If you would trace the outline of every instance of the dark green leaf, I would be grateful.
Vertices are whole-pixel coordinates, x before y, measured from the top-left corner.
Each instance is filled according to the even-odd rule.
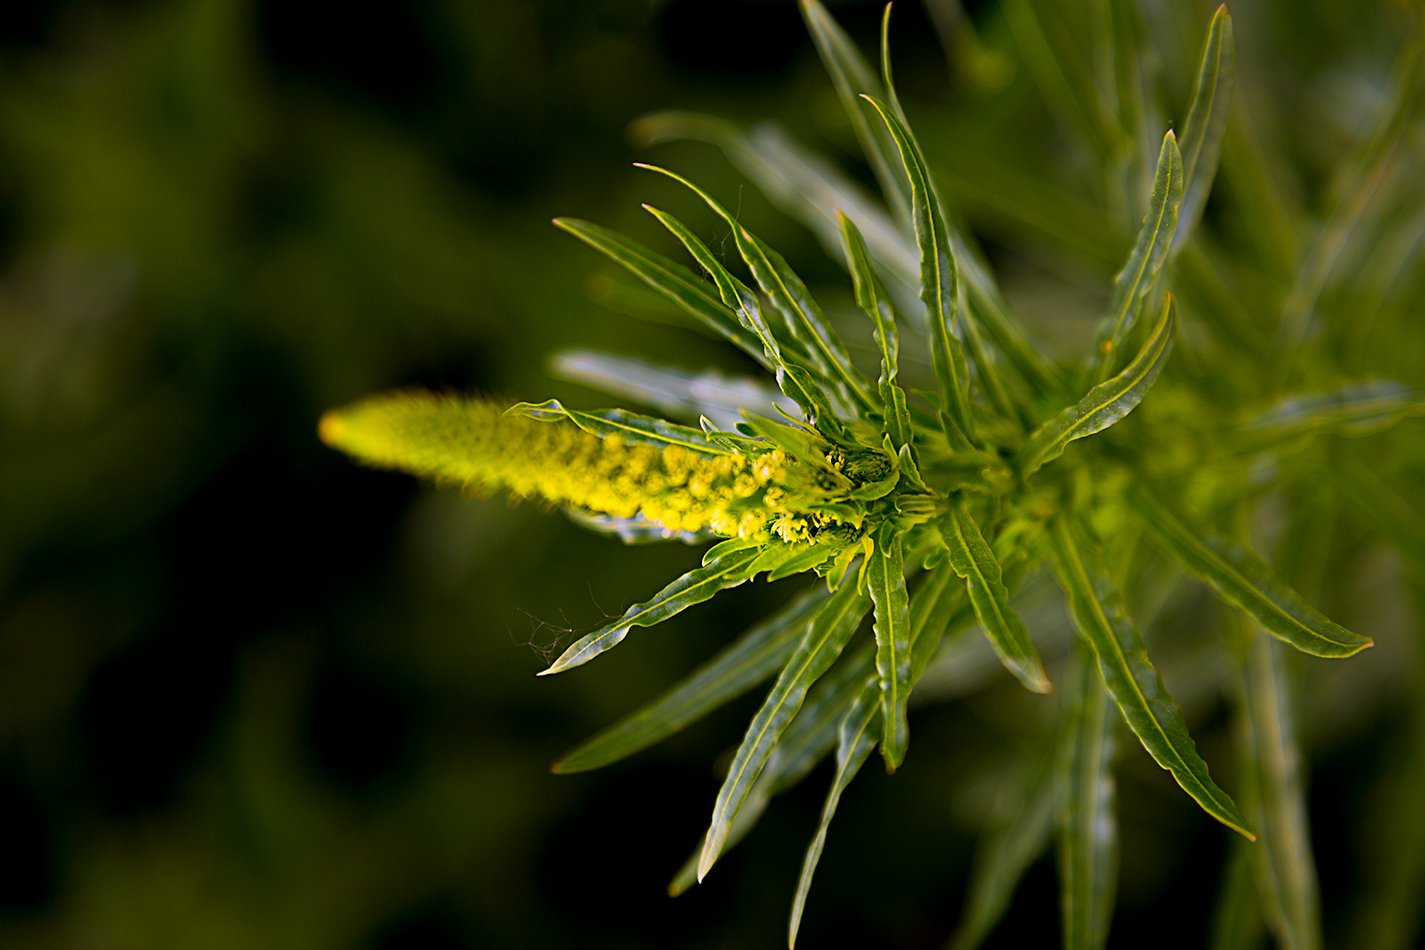
[[[618,620],[582,638],[566,650],[541,676],[557,673],[580,665],[618,644],[634,626],[648,627],[661,622],[689,607],[709,599],[721,590],[739,585],[751,577],[750,567],[761,552],[759,548],[748,547],[732,551],[682,576],[666,587],[648,602],[634,605]]]
[[[1215,178],[1222,139],[1226,131],[1235,77],[1235,53],[1232,20],[1224,4],[1218,8],[1210,24],[1188,118],[1184,126],[1181,147],[1185,188],[1173,246],[1181,245],[1195,225]]]
[[[1235,803],[1213,781],[1188,732],[1179,705],[1168,692],[1159,673],[1149,660],[1142,637],[1127,613],[1123,601],[1094,554],[1073,537],[1064,514],[1051,519],[1049,535],[1056,572],[1068,598],[1075,625],[1097,655],[1102,678],[1128,724],[1148,752],[1209,815],[1249,838],[1254,838]]]
[[[949,562],[955,573],[965,580],[971,602],[988,639],[1004,666],[1030,690],[1039,693],[1049,693],[1052,687],[1023,622],[1009,605],[1008,592],[1004,585],[1000,566],[974,520],[958,500],[952,506],[949,514],[939,522],[941,533],[949,550]]]
[[[860,623],[869,605],[856,584],[844,583],[819,613],[779,677],[767,699],[754,718],[734,758],[716,801],[711,823],[699,862],[698,881],[702,880],[720,854],[730,826],[783,732],[796,714],[811,685],[830,667]]]
[[[653,745],[763,682],[784,665],[809,623],[829,596],[818,584],[755,626],[665,694],[576,747],[552,766],[555,773],[573,773],[602,767]]]
[[[1067,733],[1060,765],[1062,791],[1058,847],[1064,950],[1100,950],[1106,944],[1117,883],[1117,818],[1114,804],[1115,786],[1112,770],[1114,751],[1113,732],[1119,717],[1112,707],[1091,653],[1081,650],[1077,673],[1078,695],[1070,712]]]
[[[1256,554],[1206,533],[1193,530],[1141,484],[1131,493],[1132,502],[1147,524],[1191,572],[1210,584],[1221,596],[1256,619],[1268,632],[1308,654],[1325,657],[1348,657],[1374,644],[1371,639],[1352,632],[1330,621],[1281,580]]]
[[[877,646],[876,663],[881,693],[882,725],[881,746],[887,769],[893,772],[903,761],[908,744],[907,705],[911,687],[910,627],[901,538],[893,523],[887,522],[877,534],[867,562],[868,585],[874,608],[874,633]]]
[[[863,236],[850,218],[838,209],[837,216],[849,270],[852,276],[857,304],[873,321],[875,338],[882,354],[881,373],[878,383],[885,418],[884,429],[896,451],[912,442],[913,434],[904,391],[897,383],[898,367],[898,338],[893,305],[873,266]]]

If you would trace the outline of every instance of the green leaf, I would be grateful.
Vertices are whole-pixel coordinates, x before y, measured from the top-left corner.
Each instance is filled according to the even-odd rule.
[[[853,221],[838,209],[837,216],[849,270],[852,276],[857,304],[873,321],[875,338],[882,355],[881,372],[878,384],[885,418],[884,429],[896,451],[913,441],[913,432],[904,390],[897,384],[898,368],[898,337],[893,306],[874,268],[864,239]]]
[[[710,442],[701,430],[677,425],[655,417],[644,416],[617,409],[589,411],[569,410],[557,400],[552,399],[538,404],[523,402],[510,407],[505,414],[522,415],[542,421],[558,421],[567,418],[583,430],[601,438],[618,437],[628,442],[646,444],[660,449],[676,446],[704,455],[731,455],[736,453]]]
[[[968,369],[962,347],[953,332],[958,312],[958,277],[944,217],[932,186],[924,158],[910,131],[888,106],[877,99],[866,97],[880,114],[898,147],[903,167],[910,182],[912,198],[912,218],[921,255],[921,296],[926,306],[930,329],[932,364],[946,404],[945,429],[953,447],[975,444],[969,405]]]
[[[1421,576],[1425,576],[1425,516],[1385,482],[1375,470],[1347,450],[1335,454],[1325,471],[1338,491],[1366,517],[1378,531],[1391,540],[1405,557],[1414,563]]]
[[[1029,0],[1005,0],[1003,11],[1007,25],[1022,55],[1021,59],[1051,110],[1054,117],[1069,120],[1101,160],[1106,160],[1116,137],[1111,131],[1111,123],[1100,109],[1091,71],[1070,40],[1049,27]]]
[[[1256,898],[1252,866],[1256,845],[1241,838],[1235,838],[1229,845],[1229,851],[1220,880],[1209,930],[1209,950],[1259,950],[1265,939],[1264,929]]]
[[[881,693],[882,724],[881,747],[888,771],[894,771],[903,761],[908,744],[907,705],[911,687],[910,627],[901,538],[893,523],[887,521],[877,533],[867,563],[868,587],[874,606],[874,633],[877,646],[876,663]]]
[[[1242,711],[1238,737],[1244,775],[1244,805],[1263,834],[1253,853],[1258,893],[1264,914],[1282,946],[1300,950],[1319,950],[1322,944],[1320,896],[1310,838],[1309,822],[1301,771],[1301,752],[1293,731],[1294,717],[1279,644],[1257,632],[1247,621],[1247,659],[1241,677]]]
[[[1134,328],[1146,296],[1167,256],[1174,234],[1183,197],[1183,165],[1174,133],[1170,130],[1164,138],[1157,165],[1149,207],[1127,263],[1115,277],[1109,309],[1102,321],[1096,339],[1094,379],[1101,380],[1109,375],[1120,350]]]
[[[689,607],[707,600],[722,590],[739,585],[751,577],[750,567],[761,552],[756,546],[730,552],[682,576],[662,590],[650,601],[634,605],[619,619],[582,638],[566,650],[552,666],[538,675],[550,675],[581,665],[616,645],[636,626],[648,627],[661,622]]]
[[[886,91],[851,40],[818,0],[801,0],[801,10],[809,31],[859,141],[894,212],[903,222],[909,218],[911,202],[904,179],[898,173],[897,146],[884,127],[868,120],[860,96],[869,95],[884,99]]]
[[[1033,768],[1021,767],[1012,774],[999,792],[1004,806],[998,808],[999,820],[982,835],[976,846],[965,904],[964,916],[947,950],[975,950],[1003,917],[1023,876],[1045,850],[1050,841],[1059,789],[1052,757],[1045,757],[1045,762]]]
[[[805,855],[793,903],[788,930],[788,948],[794,947],[797,933],[814,872],[822,852],[828,830],[842,794],[876,745],[874,722],[883,695],[875,681],[866,685],[842,720],[839,728],[835,775],[824,805],[818,830]]]
[[[874,666],[874,644],[866,644],[851,653],[815,684],[791,724],[782,735],[743,805],[734,818],[723,844],[724,853],[741,841],[760,819],[772,797],[798,784],[837,744],[840,724],[858,696],[867,688],[879,688]],[[704,840],[679,870],[669,885],[669,895],[678,896],[696,883]]]
[[[1071,441],[1097,433],[1119,421],[1139,404],[1160,374],[1170,355],[1176,327],[1175,305],[1169,295],[1165,300],[1162,315],[1142,348],[1126,368],[1114,377],[1096,386],[1076,404],[1067,408],[1032,432],[1018,454],[1016,465],[1025,478],[1061,454]]]
[[[1251,448],[1260,448],[1299,436],[1328,433],[1356,436],[1382,431],[1409,417],[1425,415],[1425,394],[1389,380],[1377,380],[1366,383],[1351,384],[1330,392],[1292,396],[1282,400],[1270,410],[1255,417],[1243,427],[1242,437]]]
[[[1077,673],[1078,695],[1069,716],[1067,735],[1059,767],[1062,787],[1058,849],[1062,912],[1063,947],[1067,950],[1099,950],[1106,945],[1117,883],[1117,822],[1114,804],[1115,786],[1112,770],[1114,751],[1113,732],[1118,716],[1111,714],[1107,691],[1092,659],[1081,649]]]
[[[961,595],[964,586],[954,583],[956,576],[948,560],[931,569],[917,587],[911,600],[909,613],[911,654],[910,686],[915,685],[938,650],[945,634],[949,630],[963,603]]]
[[[1308,654],[1325,657],[1348,657],[1374,644],[1372,640],[1339,626],[1317,611],[1275,574],[1256,554],[1206,533],[1192,529],[1140,483],[1129,497],[1145,522],[1190,571],[1212,586],[1222,597],[1254,618],[1266,631]]]
[[[1023,622],[1010,606],[999,563],[962,501],[955,501],[949,513],[939,522],[941,534],[949,550],[949,563],[957,575],[965,580],[971,603],[989,641],[1003,665],[1027,688],[1034,692],[1045,693],[1052,691],[1052,685],[1045,674],[1041,661]]]
[[[654,745],[763,682],[784,665],[807,626],[829,597],[823,588],[818,584],[748,631],[668,692],[573,749],[551,767],[555,773],[574,773],[599,768]]]
[[[1065,516],[1060,513],[1049,522],[1050,545],[1057,576],[1067,596],[1075,625],[1096,653],[1103,679],[1129,726],[1147,751],[1209,815],[1249,838],[1255,839],[1234,801],[1214,783],[1189,734],[1178,703],[1169,694],[1159,673],[1149,660],[1142,637],[1127,613],[1122,598],[1091,550],[1083,547],[1072,535]]]
[[[775,414],[780,406],[790,411],[794,405],[768,384],[750,377],[726,376],[716,368],[695,374],[675,367],[658,365],[635,358],[591,350],[566,350],[555,355],[550,362],[551,376],[651,406],[671,416],[695,421],[704,416],[723,429],[731,429],[740,418],[741,409],[765,415]]]
[[[1224,4],[1218,8],[1211,21],[1193,94],[1189,115],[1183,129],[1181,148],[1185,186],[1177,230],[1172,242],[1175,249],[1183,243],[1196,224],[1215,178],[1222,140],[1226,132],[1235,77],[1235,49],[1232,20]]]
[[[636,162],[636,166],[665,175],[689,188],[729,225],[739,252],[758,284],[785,318],[794,335],[807,352],[812,367],[856,405],[864,409],[873,406],[866,379],[853,365],[844,344],[829,323],[801,280],[779,254],[746,229],[712,197],[680,175],[656,166]]]
[[[775,368],[764,352],[756,336],[739,322],[735,314],[716,299],[709,291],[705,283],[697,278],[690,270],[616,233],[591,223],[575,219],[561,218],[553,220],[555,225],[577,237],[622,265],[650,286],[724,338],[736,345],[769,371]]]
[[[718,794],[708,834],[699,860],[698,881],[702,880],[721,852],[731,822],[738,812],[781,735],[796,714],[811,685],[829,668],[859,625],[868,607],[867,599],[856,584],[844,583],[824,606],[782,672],[766,700],[756,715],[735,755],[728,774]]]

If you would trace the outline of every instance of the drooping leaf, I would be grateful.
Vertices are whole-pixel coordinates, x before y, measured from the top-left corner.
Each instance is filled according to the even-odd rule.
[[[739,585],[751,577],[750,568],[760,553],[758,547],[745,547],[725,554],[675,580],[647,602],[634,605],[619,619],[582,638],[572,645],[547,669],[538,674],[542,676],[557,673],[583,664],[616,645],[636,626],[648,627],[661,622],[689,607],[707,600],[722,590]]]
[[[877,646],[876,665],[879,678],[882,719],[881,747],[888,771],[894,771],[903,761],[908,744],[907,705],[911,688],[910,627],[901,538],[893,523],[887,522],[876,535],[866,565],[869,590],[874,606],[874,633]]]
[[[675,446],[705,455],[732,455],[731,451],[710,441],[701,430],[674,424],[658,418],[639,415],[618,409],[584,411],[567,409],[558,400],[552,399],[539,404],[517,403],[507,410],[507,414],[520,415],[545,421],[569,420],[585,431],[602,438],[617,437],[629,442],[651,445],[660,449]]]
[[[939,523],[941,534],[949,550],[949,562],[956,574],[965,580],[971,602],[989,641],[1005,667],[1031,691],[1048,694],[1052,689],[1037,652],[1022,621],[1009,605],[1009,594],[1003,583],[1001,568],[978,526],[961,501],[956,501],[947,515]]]
[[[1056,573],[1068,599],[1076,627],[1097,655],[1102,678],[1129,726],[1147,751],[1210,816],[1249,838],[1254,837],[1234,801],[1214,783],[1187,730],[1181,710],[1148,657],[1142,637],[1128,615],[1122,598],[1092,551],[1073,537],[1066,517],[1062,513],[1050,520],[1049,540]]]
[[[1000,793],[1006,800],[998,820],[979,839],[972,862],[963,918],[947,950],[975,950],[993,930],[1003,917],[1023,876],[1050,844],[1059,790],[1052,757],[1044,756],[1045,761],[1036,767],[1019,769],[1006,782]]]
[[[1114,751],[1113,731],[1118,719],[1091,653],[1081,649],[1077,683],[1078,695],[1070,712],[1066,740],[1059,766],[1062,786],[1058,841],[1058,861],[1061,895],[1063,946],[1066,950],[1099,950],[1106,945],[1117,883],[1117,820],[1114,801],[1115,785],[1112,770]]]
[[[761,288],[784,317],[794,336],[806,350],[811,367],[824,376],[820,381],[836,386],[852,404],[864,408],[872,407],[867,380],[853,364],[843,342],[828,322],[803,282],[790,267],[782,256],[751,233],[707,193],[676,173],[655,166],[638,163],[638,167],[664,174],[689,188],[729,225],[739,252]]]
[[[1097,433],[1119,421],[1139,404],[1160,374],[1170,355],[1176,327],[1175,306],[1170,296],[1165,299],[1162,315],[1142,348],[1125,369],[1112,378],[1094,387],[1078,402],[1064,410],[1034,431],[1019,452],[1016,462],[1020,472],[1027,477],[1047,462],[1061,455],[1069,442]]]
[[[1167,256],[1177,224],[1184,186],[1182,160],[1173,131],[1169,131],[1164,138],[1160,152],[1148,209],[1127,263],[1115,277],[1109,308],[1100,325],[1096,339],[1094,379],[1102,380],[1111,373],[1119,352],[1135,326],[1146,296]]]
[[[958,315],[958,275],[942,211],[932,186],[924,158],[910,131],[887,105],[877,99],[868,97],[890,131],[898,147],[902,164],[910,183],[912,199],[912,218],[921,255],[921,295],[927,309],[933,367],[945,402],[945,429],[952,446],[974,445],[975,437],[969,406],[969,376],[963,348],[953,332]]]
[[[760,819],[772,797],[798,784],[837,744],[840,724],[858,696],[867,688],[879,688],[874,666],[874,644],[865,644],[844,658],[814,685],[790,725],[785,730],[731,825],[723,844],[724,853],[741,841]],[[697,872],[707,835],[669,883],[670,896],[678,896],[698,881]]]
[[[695,421],[705,416],[721,429],[731,429],[740,418],[740,411],[744,409],[764,415],[775,414],[779,407],[790,412],[795,405],[768,384],[748,377],[727,376],[715,368],[695,374],[678,368],[654,364],[635,358],[589,350],[567,350],[556,354],[550,361],[551,374],[555,377],[654,407],[672,417]]]
[[[1183,129],[1181,152],[1185,185],[1178,226],[1172,242],[1174,249],[1182,244],[1195,226],[1215,178],[1222,139],[1226,133],[1235,77],[1235,47],[1232,20],[1224,4],[1218,8],[1211,21],[1195,85],[1189,114]]]
[[[892,303],[871,262],[864,238],[852,220],[838,209],[837,216],[849,270],[852,276],[857,304],[873,320],[875,339],[882,353],[881,373],[878,383],[885,418],[884,429],[896,451],[912,442],[913,432],[904,390],[897,383],[899,342]]]
[[[1308,654],[1325,657],[1348,657],[1374,644],[1371,639],[1342,628],[1321,614],[1277,576],[1262,559],[1250,551],[1188,526],[1183,519],[1165,506],[1149,489],[1139,484],[1129,497],[1144,521],[1189,570],[1212,586],[1222,597],[1254,618],[1266,631]]]
[[[735,345],[769,370],[776,368],[764,353],[758,338],[739,322],[735,313],[720,303],[703,282],[686,268],[614,232],[591,223],[575,219],[561,218],[553,220],[555,224],[619,263],[692,316]]]
[[[551,769],[557,773],[572,773],[599,768],[650,747],[760,684],[783,666],[813,618],[828,598],[827,592],[818,584],[748,631],[662,696],[587,740],[557,761]]]
[[[814,872],[822,852],[828,830],[842,794],[874,748],[876,741],[874,723],[882,704],[882,692],[877,683],[871,681],[861,692],[842,720],[839,729],[834,779],[824,805],[818,830],[805,855],[793,902],[788,931],[788,947],[793,949]]]
[[[1239,751],[1244,771],[1244,807],[1263,835],[1253,852],[1258,897],[1268,922],[1282,946],[1300,950],[1319,950],[1322,944],[1320,896],[1312,850],[1301,767],[1301,752],[1294,734],[1294,718],[1279,644],[1258,632],[1250,621],[1244,621],[1247,653],[1240,686],[1243,707],[1239,727]]]
[[[811,685],[830,667],[860,623],[869,605],[865,594],[854,583],[844,583],[823,607],[782,672],[767,699],[754,718],[734,758],[716,801],[710,826],[699,862],[698,881],[702,879],[720,854],[731,824],[782,734],[798,711]]]

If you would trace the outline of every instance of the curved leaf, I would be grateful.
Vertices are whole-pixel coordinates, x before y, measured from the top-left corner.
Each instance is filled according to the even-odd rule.
[[[1272,572],[1271,568],[1254,553],[1205,533],[1192,530],[1140,483],[1129,497],[1144,521],[1193,574],[1210,584],[1222,597],[1256,619],[1266,631],[1308,654],[1325,657],[1348,657],[1374,644],[1371,639],[1352,632],[1326,618]]]
[[[751,628],[734,642],[662,696],[589,739],[558,760],[551,768],[555,773],[573,773],[602,767],[649,747],[680,730],[761,683],[784,665],[809,623],[829,597],[824,588],[818,584],[766,620]]]
[[[770,370],[775,368],[764,352],[756,336],[739,322],[735,314],[716,299],[708,290],[706,284],[686,268],[616,233],[589,222],[567,218],[556,218],[553,223],[618,262],[650,286],[721,336],[736,345],[760,364]]]
[[[1127,263],[1115,277],[1109,309],[1097,333],[1094,378],[1100,380],[1110,374],[1118,352],[1133,330],[1144,300],[1166,258],[1176,228],[1184,187],[1182,158],[1173,132],[1169,131],[1164,138],[1157,165],[1149,207]]]
[[[1160,374],[1170,355],[1176,326],[1175,306],[1171,296],[1166,296],[1161,318],[1143,347],[1128,366],[1116,376],[1096,386],[1076,404],[1064,410],[1034,431],[1019,452],[1016,463],[1022,475],[1026,477],[1048,462],[1061,455],[1069,442],[1097,433],[1119,421],[1139,404]]]
[[[1009,605],[1009,594],[1003,583],[1001,568],[991,549],[962,502],[957,501],[952,506],[949,514],[940,521],[940,529],[949,551],[949,562],[955,573],[965,580],[971,602],[988,639],[1002,663],[1026,688],[1038,693],[1049,693],[1053,687],[1044,672],[1042,663],[1023,622]]]
[[[1097,655],[1102,678],[1130,727],[1147,751],[1210,816],[1255,841],[1234,801],[1214,783],[1189,734],[1179,705],[1167,691],[1161,676],[1150,661],[1141,635],[1127,614],[1123,601],[1098,560],[1073,537],[1062,513],[1050,521],[1049,532],[1051,551],[1057,575],[1067,596],[1075,625]]]
[[[709,599],[721,590],[739,585],[752,577],[750,568],[762,551],[757,547],[746,547],[715,558],[711,562],[684,575],[663,589],[650,601],[634,605],[618,620],[582,638],[567,649],[552,666],[538,674],[542,676],[557,673],[583,664],[618,644],[634,626],[648,627],[661,622],[689,607]]]
[[[556,398],[537,404],[522,402],[511,406],[505,413],[525,416],[543,421],[555,421],[567,418],[584,431],[602,438],[617,437],[629,442],[651,445],[659,449],[675,446],[705,455],[731,455],[736,453],[711,442],[701,430],[674,424],[658,418],[639,415],[619,409],[584,411],[567,409]]]

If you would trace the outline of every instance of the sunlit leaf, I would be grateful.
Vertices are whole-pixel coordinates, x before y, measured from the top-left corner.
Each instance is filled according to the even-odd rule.
[[[689,607],[707,600],[722,590],[739,585],[751,577],[750,567],[761,552],[755,546],[730,552],[682,576],[659,592],[652,600],[631,606],[621,618],[582,638],[568,648],[541,676],[557,673],[583,664],[616,645],[636,626],[648,627],[661,622]]]
[[[1132,493],[1131,500],[1145,522],[1190,571],[1211,585],[1222,597],[1251,615],[1266,631],[1308,654],[1325,657],[1347,657],[1374,644],[1370,638],[1358,635],[1329,620],[1281,580],[1257,555],[1239,546],[1224,541],[1208,533],[1192,529],[1141,484]]]
[[[657,291],[770,370],[774,368],[756,336],[739,322],[735,313],[719,302],[702,281],[686,268],[655,253],[623,236],[594,224],[576,219],[556,218],[555,224],[621,264]]]
[[[1135,326],[1146,296],[1167,256],[1177,224],[1184,186],[1182,160],[1173,131],[1169,131],[1164,138],[1158,161],[1148,209],[1127,263],[1115,277],[1109,309],[1102,321],[1096,338],[1095,379],[1101,380],[1111,372],[1119,352]]]
[[[677,425],[655,417],[644,416],[617,409],[585,411],[567,409],[557,400],[551,399],[539,404],[518,403],[507,409],[508,414],[522,415],[545,421],[568,419],[585,431],[602,438],[617,437],[629,442],[651,445],[657,448],[676,446],[706,455],[731,455],[730,451],[709,441],[701,430]]]
[[[1198,754],[1184,722],[1180,706],[1167,691],[1161,676],[1148,658],[1142,636],[1128,615],[1121,596],[1092,552],[1073,537],[1064,514],[1051,519],[1049,536],[1056,573],[1068,598],[1076,626],[1097,655],[1103,680],[1128,724],[1148,752],[1209,815],[1249,838],[1254,837],[1234,801],[1211,780],[1206,764]]]
[[[572,773],[601,767],[649,747],[765,681],[784,665],[812,618],[820,611],[829,594],[818,584],[746,633],[663,695],[578,746],[555,763],[552,770],[557,773]]]
[[[1175,306],[1169,296],[1165,301],[1162,316],[1139,352],[1124,370],[1112,378],[1096,386],[1076,404],[1064,410],[1034,431],[1019,452],[1016,463],[1025,477],[1060,455],[1071,441],[1097,433],[1119,421],[1139,404],[1160,374],[1170,355],[1176,327]]]

